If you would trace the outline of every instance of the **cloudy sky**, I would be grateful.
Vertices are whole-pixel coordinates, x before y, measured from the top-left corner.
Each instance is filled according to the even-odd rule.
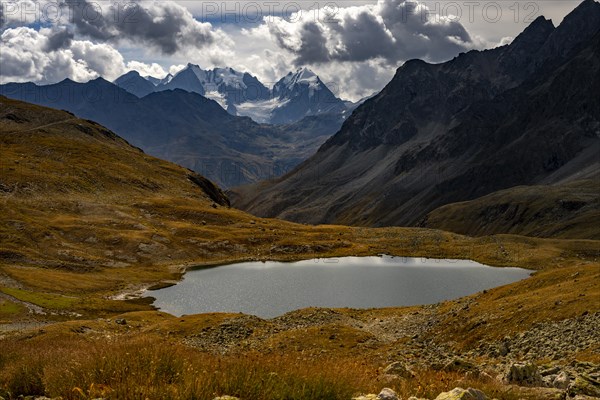
[[[53,83],[68,77],[78,81],[86,81],[101,76],[111,81],[133,68],[143,75],[163,76],[177,71],[189,62],[208,68],[225,66],[252,73],[269,86],[290,71],[302,66],[309,66],[342,98],[355,100],[381,89],[392,77],[396,68],[410,58],[420,58],[432,62],[445,61],[464,51],[495,47],[509,42],[538,16],[544,15],[557,25],[581,0],[513,1],[407,1],[403,0],[343,1],[225,1],[67,0],[51,1],[41,0],[2,1],[0,11],[0,82],[31,81],[38,83]]]

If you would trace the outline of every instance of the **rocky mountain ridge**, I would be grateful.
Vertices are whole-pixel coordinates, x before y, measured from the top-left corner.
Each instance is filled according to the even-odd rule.
[[[597,48],[599,40],[600,4],[592,0],[585,0],[556,28],[543,17],[538,18],[510,45],[486,51],[471,51],[443,64],[430,64],[417,60],[409,61],[399,68],[394,78],[383,91],[360,106],[344,124],[341,130],[327,141],[315,155],[284,177],[258,185],[236,189],[232,196],[235,205],[258,215],[311,223],[339,223],[374,226],[426,224],[426,215],[443,205],[475,199],[497,191],[521,185],[547,185],[562,184],[579,179],[595,179],[600,170],[592,154],[598,154],[600,105],[597,100],[599,65]]]

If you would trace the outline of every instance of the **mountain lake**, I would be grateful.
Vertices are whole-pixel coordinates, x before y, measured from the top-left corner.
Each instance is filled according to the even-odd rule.
[[[238,312],[269,318],[281,315],[289,311],[309,307],[348,308],[378,308],[430,304],[460,297],[527,278],[534,271],[518,268],[500,268],[490,267],[470,260],[449,260],[384,256],[365,257],[319,258],[294,262],[246,262],[187,271],[181,283],[145,293],[156,299],[153,304],[162,311],[179,316],[187,314],[218,312]]]

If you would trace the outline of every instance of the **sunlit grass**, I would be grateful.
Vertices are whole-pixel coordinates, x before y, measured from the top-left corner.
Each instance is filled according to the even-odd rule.
[[[12,320],[22,316],[27,313],[27,308],[24,306],[15,302],[0,298],[0,323]]]
[[[378,392],[384,383],[379,381],[377,367],[368,361],[357,358],[318,359],[301,356],[297,353],[286,355],[269,355],[254,353],[225,356],[216,356],[174,343],[164,342],[151,335],[140,337],[90,340],[79,338],[46,339],[42,336],[30,339],[36,346],[23,346],[21,341],[5,341],[0,359],[0,387],[12,395],[43,395],[67,399],[112,398],[209,399],[226,394],[250,400],[283,399],[349,399],[357,394]],[[407,380],[399,378],[386,381],[385,385],[393,388],[403,395],[435,396],[440,392],[460,384],[479,387],[491,395],[501,394],[500,398],[511,399],[517,397],[503,393],[497,383],[474,379],[466,380],[458,374],[435,371],[420,371],[414,379]]]
[[[79,299],[60,295],[28,291],[14,288],[0,288],[0,291],[13,297],[19,300],[34,304],[45,308],[59,310],[71,308]]]

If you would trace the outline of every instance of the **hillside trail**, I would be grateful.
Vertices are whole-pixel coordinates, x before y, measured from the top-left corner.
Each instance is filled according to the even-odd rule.
[[[11,134],[28,132],[37,130],[69,122],[79,119],[75,117],[67,119],[58,121],[52,123],[46,124],[31,128],[22,130],[7,132],[7,134]]]

